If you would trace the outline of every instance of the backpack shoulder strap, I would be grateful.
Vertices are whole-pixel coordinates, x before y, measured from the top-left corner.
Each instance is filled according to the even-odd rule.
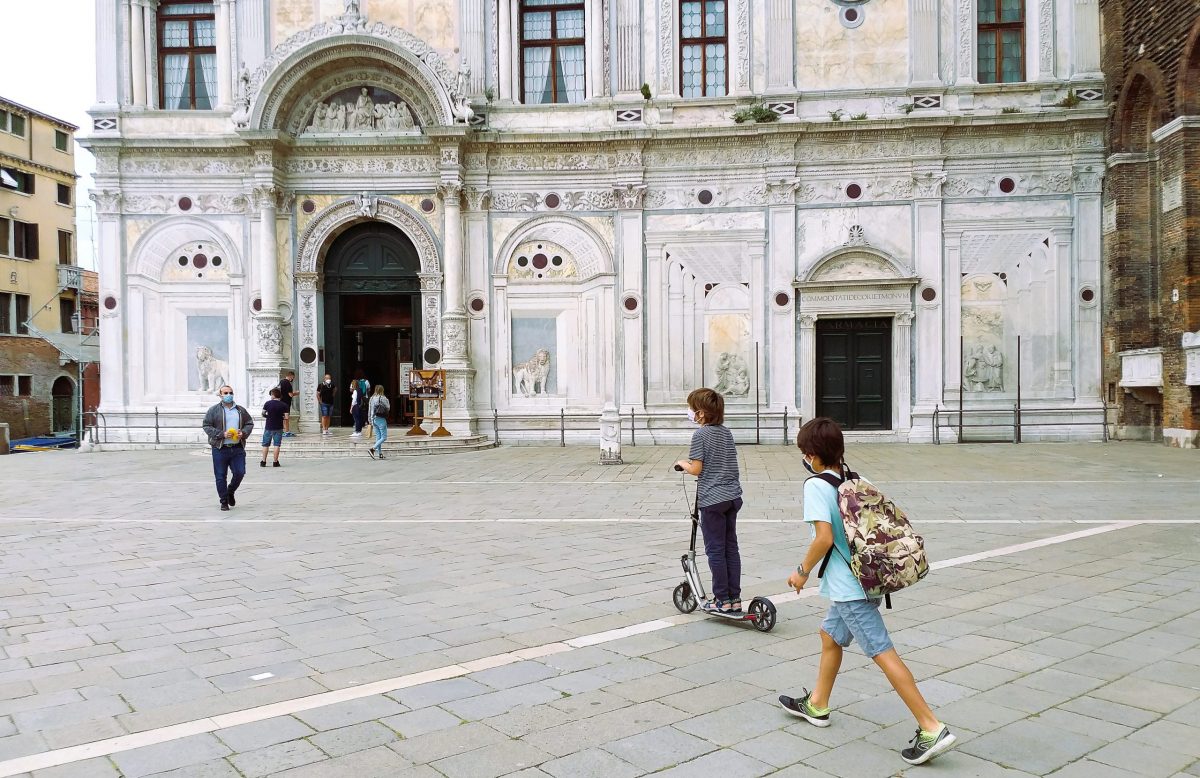
[[[827,472],[823,472],[810,477],[824,481],[833,487],[836,491],[844,481],[833,474]],[[822,578],[836,547],[836,542],[827,552],[822,561],[817,574],[818,579]]]

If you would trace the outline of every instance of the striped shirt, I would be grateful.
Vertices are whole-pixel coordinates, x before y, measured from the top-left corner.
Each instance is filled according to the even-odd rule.
[[[736,448],[731,431],[722,425],[702,425],[693,433],[689,453],[689,459],[702,461],[703,465],[697,487],[697,503],[699,507],[707,507],[742,497]]]

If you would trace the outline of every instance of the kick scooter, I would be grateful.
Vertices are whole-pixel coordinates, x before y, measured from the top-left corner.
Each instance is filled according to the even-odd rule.
[[[676,587],[673,593],[673,601],[676,608],[683,613],[691,613],[696,609],[700,601],[708,598],[696,562],[696,544],[699,521],[698,505],[691,502],[684,482],[684,496],[689,508],[691,523],[690,545],[688,552],[680,557],[685,580]],[[727,614],[706,611],[706,615],[711,615],[728,621],[749,622],[758,630],[765,633],[772,630],[776,622],[776,608],[769,599],[762,597],[754,597],[745,611]],[[683,473],[682,467],[675,465],[673,470]]]

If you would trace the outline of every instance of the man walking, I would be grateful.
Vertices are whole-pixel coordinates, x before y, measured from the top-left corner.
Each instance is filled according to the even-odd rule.
[[[202,427],[212,448],[212,459],[217,491],[220,499],[221,510],[225,511],[236,505],[235,492],[244,478],[246,467],[245,442],[252,433],[254,425],[253,419],[245,408],[235,403],[234,392],[231,386],[225,385],[219,389],[220,402],[210,408],[205,415]],[[233,479],[226,482],[231,470]]]
[[[325,372],[323,381],[318,387],[316,392],[320,411],[321,423],[321,431],[323,436],[329,436],[333,433],[330,428],[331,416],[335,399],[336,389],[333,383],[331,374]]]
[[[294,383],[295,375],[294,371],[288,370],[280,381],[278,388],[280,392],[280,400],[286,404],[288,408],[288,414],[284,418],[283,437],[294,437],[294,433],[290,432],[290,415],[293,399],[298,393],[294,388]]]

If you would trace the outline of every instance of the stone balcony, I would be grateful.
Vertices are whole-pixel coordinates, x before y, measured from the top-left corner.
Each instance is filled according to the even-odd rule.
[[[83,268],[72,265],[58,265],[58,285],[60,289],[70,289],[78,292],[83,290]]]
[[[1145,403],[1157,405],[1162,402],[1163,370],[1162,347],[1155,347],[1123,351],[1118,353],[1121,363],[1121,376],[1119,385],[1128,393],[1132,394]]]

